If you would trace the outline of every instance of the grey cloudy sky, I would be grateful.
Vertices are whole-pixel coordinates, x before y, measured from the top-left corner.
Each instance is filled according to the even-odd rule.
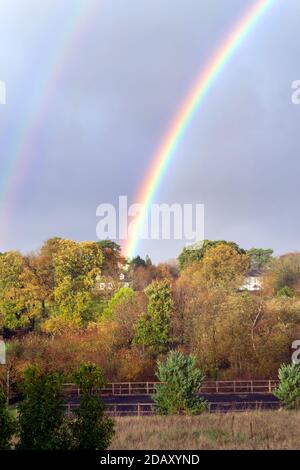
[[[132,203],[157,148],[172,118],[201,69],[233,26],[255,0],[98,0],[87,24],[81,28],[54,83],[51,98],[35,130],[29,158],[16,192],[0,250],[19,249],[25,252],[37,248],[45,239],[55,235],[78,240],[96,239],[96,206],[103,202],[117,204],[119,195],[126,195]],[[155,202],[205,203],[205,237],[212,239],[231,239],[246,248],[254,246],[272,247],[277,254],[298,249],[300,222],[297,214],[299,195],[300,107],[291,103],[291,83],[300,77],[300,0],[277,0],[236,52],[209,92],[171,163],[155,198]],[[0,78],[7,84],[7,105],[0,107],[0,185],[7,183],[7,170],[18,133],[27,123],[40,81],[44,76],[54,51],[59,51],[64,30],[75,9],[87,0],[1,0],[0,5]],[[140,243],[139,253],[144,256],[147,252],[156,261],[176,257],[184,243],[178,241],[153,241]],[[11,201],[0,200],[2,211]]]

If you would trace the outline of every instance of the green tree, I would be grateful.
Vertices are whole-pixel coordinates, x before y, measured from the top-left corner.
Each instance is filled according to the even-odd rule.
[[[11,448],[11,441],[12,437],[16,430],[16,423],[14,418],[10,415],[8,410],[6,396],[0,388],[0,450],[7,450]]]
[[[283,364],[280,368],[278,372],[279,384],[274,394],[283,404],[287,409],[300,409],[300,369],[299,365],[293,364]]]
[[[270,265],[270,264],[272,260],[273,251],[272,249],[252,248],[246,251],[251,260],[251,269],[258,271],[262,270]]]
[[[204,379],[202,372],[196,367],[196,361],[194,356],[187,356],[180,352],[176,351],[170,351],[164,362],[158,362],[157,378],[161,383],[156,386],[156,392],[152,397],[155,403],[155,406],[159,414],[197,414],[205,410],[207,404],[203,398],[199,396],[199,391]]]
[[[143,259],[138,255],[130,261],[130,267],[135,268],[141,267],[146,268],[147,266],[147,264],[145,260]]]
[[[114,425],[113,420],[104,414],[105,407],[100,397],[95,393],[105,386],[105,381],[101,369],[94,364],[82,364],[75,376],[75,380],[80,390],[80,406],[75,411],[75,419],[72,425],[73,449],[84,450],[104,450],[108,448],[114,433]]]
[[[146,288],[145,293],[148,298],[147,312],[141,316],[137,323],[134,341],[135,343],[143,346],[143,348],[148,348],[151,353],[159,353],[167,350],[171,342],[170,329],[170,319],[173,308],[173,304],[171,288],[170,284],[168,280],[162,281],[155,281]]]
[[[39,450],[64,449],[68,448],[64,424],[64,406],[62,382],[62,376],[56,373],[50,373],[43,375],[37,366],[30,366],[25,370],[23,386],[24,399],[18,407],[19,415],[19,432],[20,442],[18,446],[20,449]]]

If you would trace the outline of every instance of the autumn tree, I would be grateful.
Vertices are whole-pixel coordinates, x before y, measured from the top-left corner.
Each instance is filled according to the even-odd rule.
[[[135,293],[131,288],[125,287],[121,287],[109,301],[101,316],[99,321],[101,325],[102,329],[106,327],[108,329],[114,330],[120,346],[125,347],[125,346],[130,347],[132,343],[135,333],[135,325],[145,304],[144,298],[144,294],[140,293]]]
[[[172,328],[175,333],[176,337],[184,339],[180,344],[189,352],[195,354],[200,365],[205,371],[213,376],[218,375],[220,370],[236,367],[238,362],[237,357],[229,357],[229,353],[233,352],[224,348],[224,337],[223,332],[225,323],[228,323],[228,334],[232,337],[230,327],[235,326],[236,330],[231,341],[240,333],[241,326],[246,320],[243,316],[243,312],[248,311],[250,315],[254,315],[246,298],[238,292],[249,266],[249,258],[244,253],[240,253],[230,245],[219,243],[207,250],[202,260],[189,264],[176,283],[174,291],[175,306],[172,321]],[[244,338],[240,337],[239,351],[244,350]],[[249,317],[249,332],[251,322]]]
[[[28,328],[33,329],[36,320],[42,316],[42,305],[41,301],[42,297],[41,291],[41,287],[32,273],[25,257],[17,252],[9,252],[0,256],[0,327],[5,329],[12,330]]]
[[[54,237],[47,240],[42,246],[38,253],[30,256],[29,258],[29,262],[32,270],[35,274],[39,281],[39,283],[43,288],[45,296],[45,303],[54,301],[54,290],[56,286],[55,259],[61,249],[63,241],[60,237]]]
[[[97,310],[94,300],[94,292],[100,279],[103,260],[103,256],[101,248],[96,242],[82,242],[78,243],[67,240],[61,240],[59,248],[54,260],[55,278],[54,300],[55,302],[51,318],[43,325],[46,331],[58,332],[70,327],[77,328],[88,324],[89,321],[96,319],[97,315]]]
[[[231,289],[239,288],[250,266],[250,261],[248,256],[244,253],[240,253],[233,247],[227,244],[219,243],[208,250],[203,258],[201,268],[203,277],[210,288],[223,285],[221,286]]]
[[[300,293],[300,253],[291,253],[274,259],[270,265],[264,282],[265,286],[270,290],[271,294],[275,294],[281,289],[285,287],[291,288]]]
[[[181,253],[178,258],[179,267],[181,271],[187,267],[190,264],[196,261],[201,261],[208,250],[216,246],[221,245],[226,245],[230,247],[240,254],[244,254],[246,252],[238,246],[235,242],[229,242],[221,240],[217,241],[205,240],[203,242],[199,242],[189,247],[185,247]]]
[[[103,259],[102,272],[104,276],[118,277],[120,273],[121,268],[125,266],[125,259],[122,255],[120,245],[110,240],[102,240],[98,242],[98,243],[103,253]]]

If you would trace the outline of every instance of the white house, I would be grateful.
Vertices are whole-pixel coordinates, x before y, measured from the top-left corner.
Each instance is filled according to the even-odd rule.
[[[262,288],[262,281],[260,276],[251,273],[246,277],[245,282],[241,287],[240,290],[246,290],[251,292],[260,291]]]

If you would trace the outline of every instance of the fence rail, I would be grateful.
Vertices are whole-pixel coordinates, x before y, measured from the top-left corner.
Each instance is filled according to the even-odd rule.
[[[205,381],[199,392],[205,394],[254,394],[258,393],[271,394],[276,388],[278,384],[278,380],[273,379],[271,380],[245,380],[223,381]],[[109,383],[101,390],[99,390],[95,393],[105,396],[119,396],[142,395],[153,395],[159,382],[121,382],[119,383]],[[64,384],[65,393],[68,395],[80,395],[80,389],[74,384]]]
[[[207,413],[243,412],[253,410],[280,409],[280,403],[272,401],[244,401],[242,402],[211,402],[208,404]],[[155,415],[155,405],[152,403],[141,403],[121,403],[107,404],[105,413],[110,416],[114,417],[131,416],[151,416]],[[72,417],[74,408],[78,407],[79,405],[70,403],[66,405],[66,413],[69,418]]]
[[[205,381],[201,389],[201,393],[205,393],[210,394],[219,393],[230,394],[235,393],[240,394],[267,393],[271,394],[277,387],[278,383],[278,380],[242,380],[238,381]]]

